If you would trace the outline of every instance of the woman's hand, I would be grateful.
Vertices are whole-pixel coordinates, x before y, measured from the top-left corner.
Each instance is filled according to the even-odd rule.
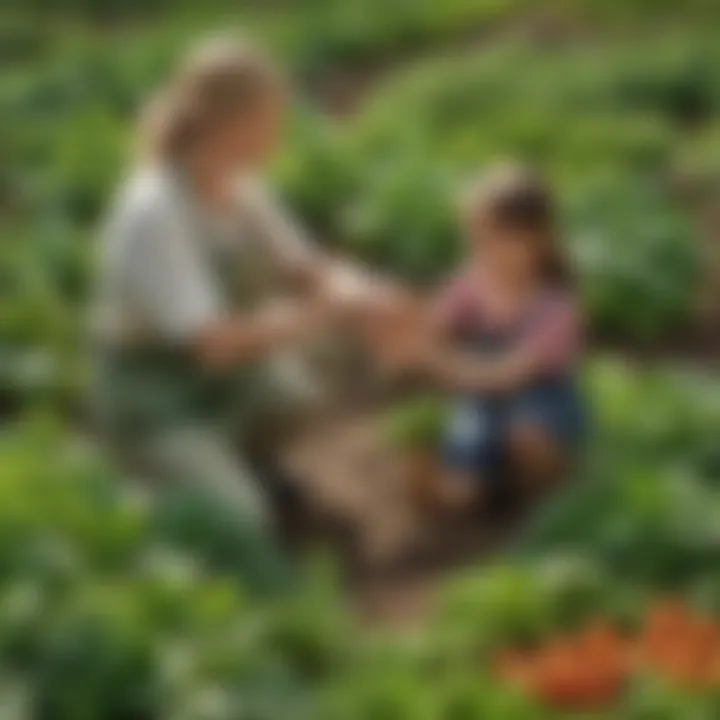
[[[364,338],[374,356],[381,365],[389,369],[406,370],[422,367],[432,345],[432,336],[422,302],[408,295],[395,297],[387,304],[378,305],[365,316],[362,328]]]
[[[401,285],[378,276],[363,272],[350,265],[339,263],[328,271],[316,298],[319,307],[324,307],[326,320],[344,324],[357,332],[379,364],[390,370],[406,370],[419,369],[428,365],[434,344],[430,318],[426,303],[409,290]]]
[[[231,318],[205,330],[199,340],[199,350],[202,360],[210,366],[217,368],[226,367],[235,363],[253,362],[276,350],[306,341],[329,326],[337,316],[337,310],[323,298],[309,301],[277,300],[251,313]]]
[[[387,344],[384,356],[380,358],[389,369],[401,370],[412,370],[416,371],[423,370],[431,363],[435,341],[427,326],[423,324],[419,324],[400,332]]]
[[[379,315],[391,309],[408,295],[407,291],[394,283],[363,271],[354,266],[336,262],[326,274],[326,279],[320,288],[320,293],[336,310],[339,315],[351,323],[361,323],[367,318]]]

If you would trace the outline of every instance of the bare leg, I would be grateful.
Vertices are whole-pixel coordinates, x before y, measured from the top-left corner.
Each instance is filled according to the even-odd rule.
[[[468,514],[475,505],[483,500],[483,484],[474,476],[462,471],[447,470],[439,475],[435,491],[436,505],[441,512],[456,515]]]
[[[510,428],[508,440],[509,457],[514,470],[518,475],[524,489],[531,494],[554,487],[561,480],[568,465],[567,453],[558,443],[551,438],[537,425],[530,423],[518,422]]]

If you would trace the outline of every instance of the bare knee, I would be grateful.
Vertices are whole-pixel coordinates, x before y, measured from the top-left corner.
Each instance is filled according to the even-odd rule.
[[[453,471],[447,470],[440,475],[436,490],[436,502],[441,510],[454,514],[462,514],[470,511],[481,499],[481,485],[475,475],[468,472]]]
[[[528,423],[519,423],[511,426],[508,439],[509,455],[512,465],[521,477],[522,481],[526,483],[531,487],[546,487],[557,483],[562,477],[567,466],[567,460],[565,451],[561,446],[539,427]]]

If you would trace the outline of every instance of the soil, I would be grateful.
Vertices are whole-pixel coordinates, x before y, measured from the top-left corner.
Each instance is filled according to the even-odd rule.
[[[436,518],[418,505],[414,485],[418,478],[409,473],[408,453],[385,444],[377,431],[377,413],[371,409],[358,414],[335,415],[313,425],[297,436],[283,456],[284,465],[298,481],[303,497],[312,499],[311,513],[316,520],[313,540],[337,551],[346,574],[349,590],[360,616],[374,623],[388,623],[396,627],[411,623],[422,617],[433,599],[439,580],[460,566],[494,554],[516,535],[524,513],[520,511],[478,514],[463,521]]]
[[[418,509],[405,455],[385,445],[376,430],[377,410],[349,402],[353,412],[338,411],[323,420],[311,423],[284,452],[284,465],[297,480],[300,493],[310,505],[313,529],[305,532],[302,542],[320,541],[338,551],[346,569],[350,595],[362,619],[399,629],[421,621],[434,601],[442,579],[461,566],[494,556],[518,534],[523,518],[523,513],[477,516],[463,523],[437,521]],[[340,117],[354,114],[370,88],[400,66],[423,59],[423,48],[411,52],[382,57],[358,67],[341,67],[311,81],[310,91],[328,111]],[[720,354],[720,322],[713,325],[688,329],[653,344],[643,344],[633,339],[597,338],[599,348],[613,348],[638,359],[689,359],[703,363],[716,361]],[[432,47],[432,54],[462,51],[514,35],[533,42],[576,42],[590,33],[588,28],[566,27],[553,17],[541,17],[532,21],[511,19],[481,30],[471,28],[448,41],[445,48]],[[13,397],[0,397],[0,419],[17,413]]]

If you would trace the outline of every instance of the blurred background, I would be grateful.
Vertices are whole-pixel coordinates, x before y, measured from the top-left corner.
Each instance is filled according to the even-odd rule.
[[[659,624],[685,665],[656,664],[610,683],[608,628],[593,661],[605,672],[604,708],[592,717],[700,719],[720,717],[720,640],[707,619],[720,608],[720,381],[716,371],[720,350],[720,8],[713,0],[270,0],[254,2],[139,0],[5,0],[0,11],[0,691],[1,717],[93,720],[109,718],[427,720],[543,718],[578,689],[534,694],[492,671],[497,649],[551,639],[603,617],[618,633]],[[83,429],[84,332],[96,227],[130,157],[135,113],[189,43],[208,31],[236,29],[269,47],[293,76],[297,90],[283,148],[272,173],[288,204],[321,241],[418,286],[431,287],[451,269],[461,247],[452,204],[458,185],[489,161],[510,157],[538,163],[558,187],[568,248],[577,264],[593,341],[585,377],[597,414],[592,466],[520,532],[492,565],[478,563],[434,585],[432,608],[418,614],[411,598],[400,610],[402,633],[368,632],[329,573],[317,569],[292,597],[260,605],[232,570],[239,540],[222,523],[178,510],[171,519],[123,481]],[[391,434],[398,444],[420,446],[432,434],[433,410],[421,402],[391,410]],[[667,594],[684,599],[682,609],[656,606]],[[701,625],[705,641],[676,650]],[[175,544],[177,526],[193,541]]]

